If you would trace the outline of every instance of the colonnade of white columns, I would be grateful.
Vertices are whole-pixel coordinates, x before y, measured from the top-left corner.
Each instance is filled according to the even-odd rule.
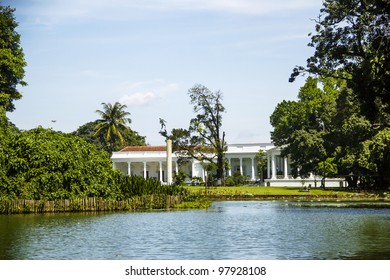
[[[277,179],[276,157],[276,156],[277,155],[273,153],[269,156],[268,154],[267,159],[267,178],[276,179]],[[289,178],[288,171],[288,157],[283,157],[283,179],[287,179]]]
[[[282,162],[278,164],[276,158],[277,154],[272,153],[267,156],[267,178],[277,179],[277,165],[283,172],[283,179],[288,179],[289,177],[288,170],[289,172],[289,165],[287,157],[283,157]],[[144,178],[148,177],[147,163],[158,163],[158,170],[156,171],[159,176],[160,181],[163,182],[163,175],[164,170],[163,165],[164,162],[161,160],[159,161],[124,161],[127,165],[127,171],[123,168],[121,169],[129,175],[132,174],[132,163],[139,163],[143,164],[142,174]],[[241,175],[244,175],[244,159],[251,159],[250,168],[250,176],[252,181],[256,180],[255,157],[227,157],[229,163],[228,176],[233,176],[231,167],[233,159],[239,159],[239,171]],[[176,173],[180,170],[176,159],[172,161],[174,164]],[[191,167],[192,174],[196,174],[195,162],[192,162]],[[206,174],[205,169],[202,174],[205,179]],[[115,162],[113,162],[113,168],[116,168]],[[245,165],[248,166],[248,164]]]
[[[113,162],[113,168],[115,169],[117,168],[116,164],[119,163],[126,163],[127,165],[127,175],[131,175],[132,173],[132,164],[135,163],[139,163],[143,165],[142,170],[142,174],[145,179],[148,177],[148,171],[147,164],[150,163],[156,163],[158,162],[159,167],[158,172],[159,178],[162,183],[163,181],[163,161],[161,160],[159,161],[129,161],[117,162]],[[176,174],[178,171],[178,165],[177,160],[172,161],[175,163],[175,168]]]
[[[159,167],[157,173],[158,171],[160,181],[163,182],[163,161],[124,161],[127,165],[126,171],[127,175],[131,175],[134,167],[132,169],[132,164],[136,163],[140,163],[144,166],[141,168],[143,177],[146,178],[148,177],[148,172],[147,163],[158,163]],[[243,165],[244,166],[243,159],[251,159],[250,170],[250,176],[252,181],[256,180],[255,165],[255,157],[232,157],[228,158],[230,167],[232,159],[239,159],[239,171],[242,176],[244,171]],[[193,175],[197,173],[196,170],[196,163],[193,161],[191,164],[191,171]],[[174,165],[176,173],[179,171],[179,168],[177,160],[173,160]],[[207,175],[207,171],[203,169],[202,176],[204,180]],[[232,176],[231,168],[229,168],[228,173],[229,176]],[[116,169],[116,162],[113,162],[113,168]],[[125,171],[124,167],[122,170]],[[139,166],[138,169],[139,171]]]
[[[239,160],[239,171],[241,176],[243,176],[243,160],[246,158],[252,159],[251,160],[251,180],[254,181],[256,180],[255,167],[255,159],[254,157],[229,157],[227,158],[229,162],[228,176],[232,176],[231,165],[232,165],[231,160],[234,159],[238,158]]]

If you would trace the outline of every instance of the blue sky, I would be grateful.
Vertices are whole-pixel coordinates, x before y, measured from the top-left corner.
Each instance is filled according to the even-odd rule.
[[[271,129],[269,118],[279,101],[296,99],[299,87],[303,85],[305,78],[300,78],[294,83],[289,83],[288,79],[295,65],[303,65],[314,50],[307,46],[309,39],[308,34],[314,30],[314,20],[318,15],[323,2],[319,0],[112,0],[22,0],[6,1],[1,4],[17,8],[15,14],[27,63],[25,79],[29,85],[22,88],[23,98],[15,103],[17,109],[7,115],[20,129],[30,129],[40,125],[67,132],[74,131],[80,126],[99,117],[95,112],[103,102],[120,102],[127,105],[132,119],[131,127],[145,137],[150,145],[163,145],[165,140],[158,134],[160,127],[159,118],[166,119],[168,130],[175,128],[188,128],[189,120],[194,116],[187,92],[194,84],[203,84],[213,91],[220,90],[224,93],[223,103],[226,109],[222,125],[229,143],[246,143],[269,142]]]

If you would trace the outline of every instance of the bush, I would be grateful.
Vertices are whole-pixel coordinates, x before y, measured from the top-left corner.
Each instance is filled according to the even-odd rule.
[[[50,200],[80,197],[99,197],[119,200],[128,198],[132,196],[138,196],[154,194],[164,194],[172,195],[185,193],[181,187],[169,186],[162,186],[159,181],[136,176],[127,176],[112,168],[112,164],[107,153],[96,148],[93,144],[89,144],[84,140],[75,136],[39,127],[32,130],[11,134],[6,141],[0,143],[0,163],[2,167],[0,171],[0,197],[32,199],[39,200],[43,199]]]
[[[225,179],[225,185],[228,186],[234,186],[236,185],[235,180],[233,176],[227,176]]]
[[[173,181],[175,186],[181,186],[185,185],[185,180],[186,176],[187,176],[185,172],[181,170],[178,170],[177,174],[176,171],[173,177]]]
[[[40,199],[44,198],[53,199],[60,199],[69,198],[75,196],[92,196],[109,197],[116,193],[115,184],[113,186],[113,172],[111,163],[105,152],[99,151],[92,145],[87,143],[79,137],[74,137],[63,133],[40,127],[35,129],[15,134],[9,143],[6,153],[9,162],[5,165],[6,176],[9,180],[8,188],[4,188],[0,190],[8,195],[13,195],[20,198],[33,199]]]

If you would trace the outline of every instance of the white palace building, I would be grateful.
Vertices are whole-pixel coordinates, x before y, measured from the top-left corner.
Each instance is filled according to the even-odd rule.
[[[281,149],[270,143],[255,143],[253,144],[229,144],[225,156],[229,162],[230,168],[227,172],[227,176],[238,174],[249,178],[252,183],[256,182],[268,186],[289,186],[293,187],[312,186],[320,186],[321,177],[316,177],[312,175],[308,178],[303,179],[299,178],[293,178],[290,171],[290,161],[288,157],[281,157]],[[118,169],[125,174],[142,176],[145,178],[155,178],[163,183],[167,182],[167,150],[166,146],[129,146],[119,151],[113,153],[111,157],[114,169]],[[178,163],[178,157],[174,152],[172,155],[172,167],[174,172],[178,172],[179,169],[186,173],[189,181],[194,177],[201,177],[205,182],[206,173],[203,163],[194,159],[182,165]],[[255,160],[255,156],[260,150],[265,152],[267,157],[267,166],[263,176],[265,179],[260,178],[261,173],[257,168]],[[326,178],[326,187],[342,187],[345,181],[341,178]]]

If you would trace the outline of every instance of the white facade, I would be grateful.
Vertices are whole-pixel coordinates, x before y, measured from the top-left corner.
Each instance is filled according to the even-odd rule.
[[[296,187],[309,186],[320,186],[321,182],[321,178],[315,178],[312,176],[303,180],[300,178],[295,178],[291,177],[290,160],[288,157],[280,157],[281,149],[270,143],[255,143],[253,144],[234,144],[228,145],[228,149],[225,156],[229,163],[230,169],[226,171],[226,176],[242,175],[248,178],[253,182],[257,182],[265,177],[264,184],[268,186],[292,186]],[[129,146],[118,152],[114,152],[111,157],[114,169],[118,169],[125,174],[142,176],[145,178],[154,178],[163,182],[167,182],[167,152],[165,146]],[[207,174],[204,168],[204,163],[197,160],[192,160],[179,166],[177,154],[172,153],[172,171],[177,173],[179,169],[184,171],[187,175],[189,180],[194,177],[200,177],[204,182]],[[260,178],[255,159],[256,154],[261,150],[265,152],[267,157],[267,166],[262,178]],[[326,179],[326,187],[337,187],[342,186],[344,180],[340,179]]]

